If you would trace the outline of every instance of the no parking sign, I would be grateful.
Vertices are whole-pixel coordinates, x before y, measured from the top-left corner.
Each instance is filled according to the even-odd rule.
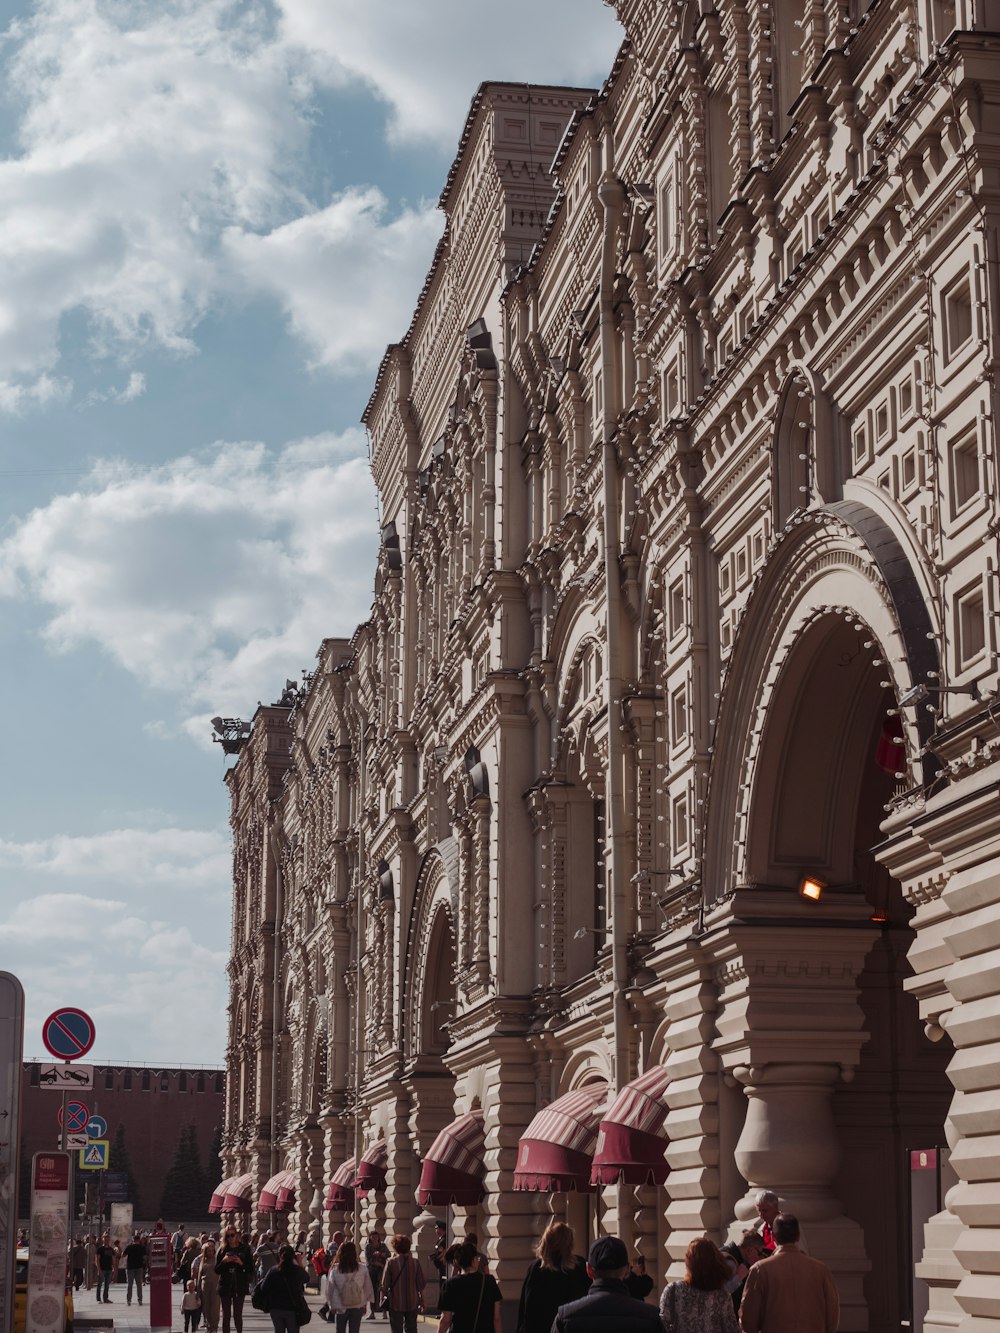
[[[76,1060],[87,1054],[93,1045],[96,1035],[94,1022],[88,1014],[78,1008],[66,1006],[50,1014],[43,1024],[42,1037],[46,1049],[59,1060],[68,1061]]]

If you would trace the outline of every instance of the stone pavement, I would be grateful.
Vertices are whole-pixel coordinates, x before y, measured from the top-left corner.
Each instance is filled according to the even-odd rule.
[[[83,1330],[114,1327],[115,1333],[149,1333],[148,1291],[144,1291],[144,1304],[139,1306],[134,1297],[131,1305],[126,1303],[126,1284],[112,1284],[110,1290],[111,1304],[97,1303],[95,1290],[82,1289],[74,1294],[75,1328]],[[273,1333],[273,1326],[268,1314],[254,1310],[248,1297],[245,1303],[243,1317],[244,1333]],[[334,1333],[334,1324],[326,1324],[317,1314],[323,1298],[308,1290],[305,1297],[313,1311],[313,1318],[308,1327],[308,1333]],[[180,1306],[183,1291],[180,1285],[172,1286],[172,1331],[182,1333],[184,1322]],[[388,1333],[388,1321],[380,1317],[363,1319],[362,1329],[370,1333],[384,1330]],[[429,1331],[437,1326],[437,1317],[420,1319],[421,1326]],[[205,1333],[202,1325],[198,1333]]]

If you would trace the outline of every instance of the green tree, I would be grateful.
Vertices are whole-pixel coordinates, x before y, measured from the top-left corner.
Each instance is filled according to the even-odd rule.
[[[160,1216],[173,1222],[181,1222],[205,1216],[208,1202],[204,1195],[204,1180],[197,1140],[196,1126],[192,1123],[181,1130],[173,1160],[165,1176],[160,1208]]]
[[[118,1123],[108,1154],[108,1169],[112,1172],[124,1173],[127,1179],[128,1199],[134,1206],[135,1217],[141,1216],[137,1184],[131,1165],[125,1138],[125,1127],[123,1123]]]
[[[207,1210],[209,1200],[221,1181],[222,1125],[220,1121],[215,1127],[208,1152],[203,1179],[202,1193],[203,1197],[202,1211]]]

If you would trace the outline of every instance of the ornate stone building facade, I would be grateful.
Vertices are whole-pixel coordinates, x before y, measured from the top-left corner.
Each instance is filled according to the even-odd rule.
[[[314,676],[258,715],[229,780],[234,805],[234,932],[225,1167],[250,1207],[283,1170],[292,1226],[329,1215],[424,1233],[433,1211],[478,1231],[508,1296],[515,1294],[536,1236],[549,1216],[620,1232],[661,1279],[701,1231],[720,1237],[766,1187],[786,1199],[839,1283],[845,1329],[895,1330],[911,1312],[924,1329],[1000,1330],[1000,929],[996,375],[1000,152],[1000,18],[991,0],[619,2],[626,40],[601,91],[485,84],[475,99],[440,203],[448,222],[408,332],[386,352],[365,416],[384,522],[372,615],[350,641],[325,641]],[[949,1145],[952,1184],[910,1251],[910,1152]]]

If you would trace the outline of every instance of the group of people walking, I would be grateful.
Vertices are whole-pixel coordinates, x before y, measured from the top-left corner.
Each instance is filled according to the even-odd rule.
[[[758,1223],[738,1240],[718,1247],[708,1237],[693,1238],[686,1251],[684,1277],[663,1287],[658,1308],[646,1302],[654,1283],[618,1237],[604,1235],[594,1241],[586,1259],[575,1253],[573,1231],[562,1221],[546,1227],[522,1285],[515,1333],[788,1333],[836,1333],[840,1315],[836,1288],[827,1267],[808,1255],[797,1218],[781,1211],[778,1196],[763,1190],[757,1199]],[[391,1333],[417,1333],[417,1317],[436,1305],[439,1333],[501,1333],[501,1291],[473,1234],[448,1245],[444,1223],[437,1223],[437,1241],[430,1258],[438,1276],[436,1301],[428,1301],[428,1280],[406,1234],[393,1235],[388,1246],[379,1231],[371,1231],[362,1249],[340,1232],[307,1259],[304,1244],[283,1246],[273,1232],[261,1233],[252,1248],[247,1236],[231,1226],[219,1237],[173,1235],[174,1281],[183,1283],[184,1332],[227,1333],[243,1333],[244,1301],[253,1288],[253,1305],[269,1312],[275,1333],[297,1333],[310,1316],[304,1293],[311,1277],[325,1298],[319,1314],[335,1324],[336,1333],[358,1333],[365,1312],[386,1317]],[[109,1301],[108,1284],[120,1261],[127,1275],[127,1300],[141,1303],[148,1257],[144,1234],[136,1230],[129,1245],[113,1248],[106,1233],[93,1244],[99,1301]],[[78,1288],[88,1256],[85,1242],[76,1242],[71,1258]]]

